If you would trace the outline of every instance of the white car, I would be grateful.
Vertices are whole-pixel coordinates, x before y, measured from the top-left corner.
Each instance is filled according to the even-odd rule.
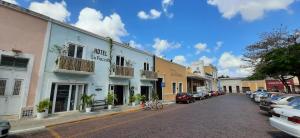
[[[271,101],[275,104],[282,105],[286,105],[290,102],[296,98],[299,98],[300,96],[296,95],[297,96],[293,95],[283,95],[285,96],[281,96],[283,97],[277,100],[273,101]]]
[[[293,109],[281,108],[276,108],[274,109],[275,113],[279,114],[279,116],[274,116],[269,119],[270,120],[270,124],[274,127],[284,132],[294,136],[296,137],[300,137],[300,106],[297,106],[297,107]]]
[[[11,128],[10,123],[8,121],[4,121],[0,120],[0,137],[3,137],[8,136],[10,128]]]
[[[300,97],[296,96],[297,97],[293,97],[295,98],[290,102],[287,104],[272,104],[271,107],[274,108],[285,108],[292,109],[297,106],[300,106]]]
[[[255,102],[260,102],[262,97],[266,97],[267,95],[267,93],[265,92],[257,92],[254,99]]]

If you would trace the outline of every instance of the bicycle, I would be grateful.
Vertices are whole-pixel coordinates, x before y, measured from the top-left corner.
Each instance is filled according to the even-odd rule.
[[[157,100],[150,100],[152,101],[147,101],[145,104],[145,105],[144,109],[147,110],[155,109],[156,110],[163,109],[163,105],[162,102],[161,102]]]

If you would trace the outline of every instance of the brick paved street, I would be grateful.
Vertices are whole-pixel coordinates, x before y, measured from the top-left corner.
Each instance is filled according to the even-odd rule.
[[[193,104],[183,104],[171,105],[167,107],[162,111],[139,111],[137,112],[99,118],[68,124],[52,127],[40,131],[23,134],[13,135],[9,137],[60,137],[138,137],[217,137],[235,137],[239,138],[244,137],[255,137],[259,138],[272,137],[280,137],[289,138],[290,136],[277,130],[269,125],[268,116],[260,112],[258,106],[243,95],[225,95],[197,102]]]

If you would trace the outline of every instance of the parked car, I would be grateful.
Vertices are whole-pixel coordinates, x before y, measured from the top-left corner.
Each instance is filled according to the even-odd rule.
[[[282,108],[276,108],[275,107],[274,112],[278,114],[278,116],[274,116],[269,119],[270,120],[270,124],[274,127],[284,132],[296,137],[300,137],[300,106],[298,106],[292,109]]]
[[[246,96],[251,97],[249,96],[253,93],[250,91],[246,91]]]
[[[255,102],[260,102],[267,98],[277,95],[284,95],[282,93],[276,92],[259,92],[259,94],[256,94],[255,98]]]
[[[8,136],[10,128],[11,128],[11,126],[9,122],[9,121],[0,120],[0,137],[4,137]]]
[[[205,98],[205,93],[203,92],[197,92],[193,94],[193,98],[196,100],[199,99],[197,100],[201,100]]]
[[[273,101],[273,104],[284,105],[286,105],[293,100],[298,97],[300,96],[298,95],[284,95],[283,98]]]
[[[195,100],[192,94],[186,93],[177,93],[176,98],[176,103],[184,102],[188,104],[189,103],[195,102]]]
[[[290,109],[300,105],[300,97],[299,96],[295,96],[294,99],[287,104],[280,104],[282,105],[274,104],[270,106],[273,108],[290,108]]]
[[[262,97],[267,97],[268,95],[268,93],[266,92],[258,92],[255,96],[254,101],[259,103],[260,102]]]
[[[270,115],[271,113],[272,108],[271,106],[273,103],[273,101],[279,100],[285,97],[283,95],[282,93],[276,93],[278,94],[273,94],[268,96],[270,97],[262,98],[260,104],[260,109],[261,111],[265,111],[269,113]]]

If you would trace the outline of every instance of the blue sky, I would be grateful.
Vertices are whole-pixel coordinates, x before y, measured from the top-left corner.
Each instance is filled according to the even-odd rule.
[[[148,0],[64,0],[51,0],[47,1],[41,0],[6,0],[17,4],[21,6],[61,20],[74,25],[101,35],[107,35],[117,39],[123,42],[129,42],[134,46],[141,49],[155,53],[168,59],[172,59],[181,64],[188,65],[201,59],[205,59],[206,64],[211,63],[219,68],[219,73],[232,76],[247,76],[251,71],[239,68],[243,61],[240,60],[246,46],[257,41],[260,33],[269,31],[282,25],[288,27],[288,29],[293,30],[300,27],[300,2],[297,0],[270,0],[266,1],[256,0],[249,1],[245,0]],[[81,22],[78,19],[81,11],[83,13]],[[94,25],[99,27],[98,30],[93,28]],[[100,15],[97,20],[95,15]],[[56,15],[58,12],[63,14]],[[150,10],[153,11],[152,15]]]

